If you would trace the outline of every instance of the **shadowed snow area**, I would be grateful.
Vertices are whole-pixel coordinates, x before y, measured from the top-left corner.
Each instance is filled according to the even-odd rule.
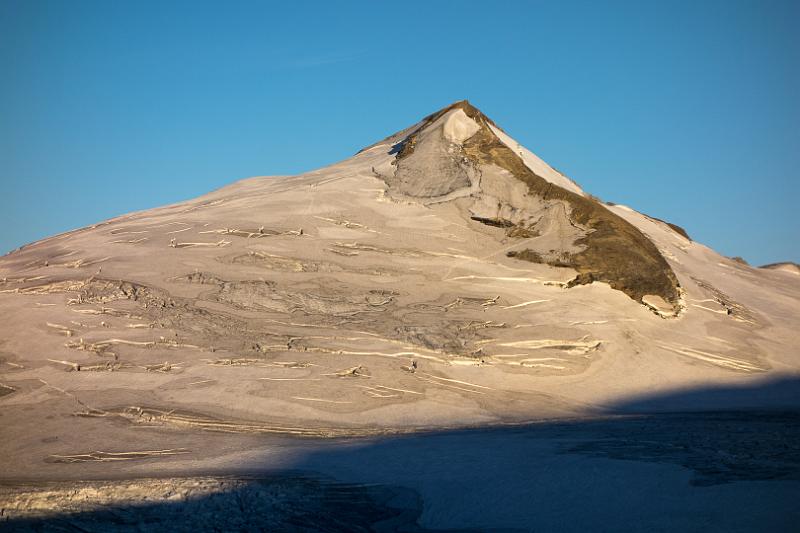
[[[800,411],[781,409],[739,410],[756,396],[770,397],[779,404],[798,401],[800,379],[767,381],[756,387],[689,390],[652,399],[681,406],[722,392],[735,408],[726,410],[617,415],[480,429],[439,431],[388,438],[292,441],[282,438],[237,441],[237,450],[227,449],[215,459],[198,463],[178,457],[119,463],[114,475],[123,480],[108,480],[101,458],[75,463],[85,481],[10,485],[0,489],[0,496],[10,529],[65,530],[138,530],[143,527],[201,530],[226,529],[267,529],[273,531],[587,531],[789,531],[800,516],[795,500],[800,484]],[[612,407],[615,411],[641,408],[639,399]],[[142,478],[158,464],[160,479]]]
[[[0,399],[3,515],[23,527],[126,528],[184,520],[186,530],[242,523],[273,530],[370,530],[400,531],[509,529],[614,530],[781,530],[797,513],[788,503],[797,490],[800,279],[790,265],[753,268],[690,240],[684,230],[621,205],[604,205],[516,142],[468,102],[458,102],[336,164],[298,176],[249,178],[194,200],[123,216],[40,241],[0,258]]]

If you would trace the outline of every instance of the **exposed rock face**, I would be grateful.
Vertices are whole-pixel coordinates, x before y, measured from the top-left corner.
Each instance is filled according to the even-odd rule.
[[[634,226],[610,211],[600,202],[582,193],[579,187],[540,161],[529,163],[523,151],[516,152],[500,138],[501,130],[489,119],[465,100],[454,104],[423,120],[422,125],[399,141],[394,173],[385,178],[392,194],[428,203],[450,201],[468,196],[472,201],[469,210],[473,219],[506,230],[507,237],[520,243],[507,254],[518,259],[575,269],[579,274],[569,286],[601,281],[641,302],[646,295],[659,297],[677,310],[680,293],[678,280],[667,262],[653,243]]]
[[[445,114],[433,119],[422,129],[404,139],[400,145],[395,164],[396,168],[393,174],[386,180],[393,192],[425,201],[440,201],[457,191],[468,191],[477,180],[477,169],[466,160],[461,149],[461,144],[475,133],[479,127],[461,110],[456,110],[452,113]]]

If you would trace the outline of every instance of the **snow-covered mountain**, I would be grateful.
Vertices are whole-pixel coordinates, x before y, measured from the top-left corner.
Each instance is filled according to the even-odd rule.
[[[467,101],[454,104],[336,164],[303,175],[249,178],[191,201],[127,215],[31,244],[0,259],[0,343],[3,421],[15,434],[0,445],[8,476],[23,477],[49,455],[75,456],[96,450],[191,448],[192,463],[166,457],[161,468],[181,470],[219,466],[222,452],[211,444],[217,431],[241,436],[239,453],[254,433],[317,436],[362,435],[616,413],[633,400],[709,384],[746,385],[799,372],[800,279],[791,270],[750,268],[695,242],[680,228],[621,205],[604,204],[522,146]],[[776,406],[796,399],[760,394],[729,403],[717,395],[697,401],[693,409]],[[666,400],[649,404],[652,409],[676,408]],[[62,473],[62,463],[48,466],[50,474]]]

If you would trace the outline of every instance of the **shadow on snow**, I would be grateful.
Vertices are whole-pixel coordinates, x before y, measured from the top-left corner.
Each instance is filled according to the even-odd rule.
[[[608,416],[586,420],[549,421],[516,426],[436,432],[385,438],[322,441],[314,450],[277,472],[273,465],[250,464],[230,476],[214,494],[174,501],[114,507],[41,519],[0,521],[0,529],[46,531],[168,530],[173,531],[470,531],[550,531],[643,531],[692,530],[715,531],[789,531],[800,519],[800,378],[785,378],[745,387],[705,387],[631,398],[606,407]]]

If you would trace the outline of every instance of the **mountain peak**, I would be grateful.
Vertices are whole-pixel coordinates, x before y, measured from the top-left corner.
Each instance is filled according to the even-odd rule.
[[[472,220],[494,227],[504,228],[510,257],[560,267],[574,268],[579,273],[569,286],[591,283],[595,281],[605,282],[642,303],[660,301],[659,310],[670,308],[673,314],[679,309],[680,288],[677,278],[667,262],[653,243],[634,226],[582,190],[577,184],[550,166],[510,137],[467,100],[460,100],[426,117],[417,124],[390,137],[392,161],[378,173],[388,186],[388,193],[395,198],[431,205],[453,202],[467,204],[465,216]]]
[[[422,128],[434,122],[439,118],[453,111],[461,110],[470,119],[478,123],[483,122],[491,125],[497,128],[497,125],[479,109],[472,104],[466,98],[452,103],[425,117],[420,123]]]
[[[483,116],[483,113],[466,99],[456,101],[442,108],[438,111],[428,116],[430,117],[439,116],[443,114],[456,109],[460,109],[472,118],[479,116]]]

